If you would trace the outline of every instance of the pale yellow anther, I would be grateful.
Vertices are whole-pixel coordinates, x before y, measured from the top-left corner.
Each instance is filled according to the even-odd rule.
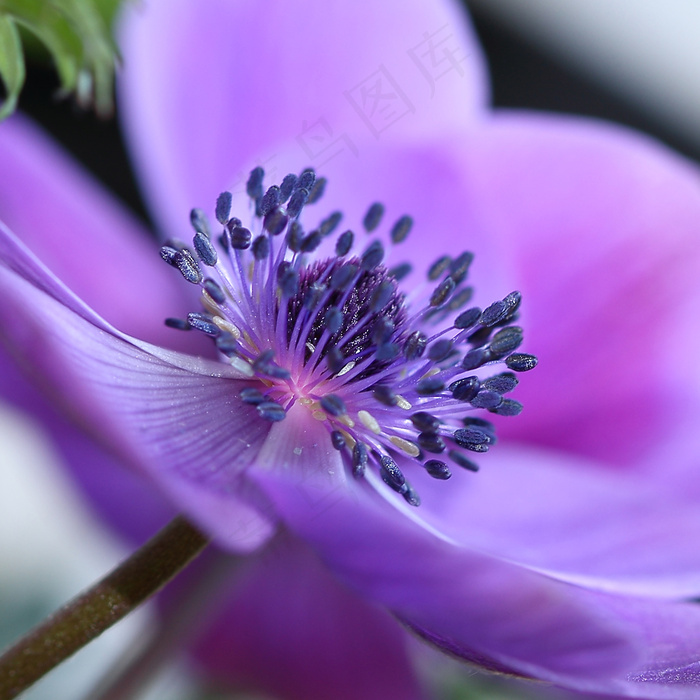
[[[358,418],[364,426],[376,434],[380,434],[381,430],[380,426],[378,422],[368,411],[364,410],[360,410],[357,414]]]
[[[346,414],[342,414],[344,415],[338,416],[336,420],[350,428],[352,428],[355,426],[355,422]]]
[[[398,448],[410,456],[417,457],[420,453],[419,447],[415,444],[398,436],[390,436],[390,441]]]
[[[315,410],[313,411],[312,412],[312,417],[315,419],[319,421],[323,421],[327,420],[327,416],[324,411]]]
[[[232,323],[228,320],[220,316],[214,316],[213,319],[214,324],[223,331],[230,333],[234,338],[235,340],[239,340],[241,337],[241,333],[239,329]]]
[[[440,372],[441,370],[437,367],[433,367],[424,374],[420,379],[425,379],[430,377]]]
[[[308,397],[303,397],[299,399],[300,403],[305,406],[309,406],[314,403],[314,400]]]
[[[400,408],[404,410],[409,410],[412,408],[412,404],[402,396],[397,394],[396,397],[397,402],[396,405]]]
[[[353,369],[356,364],[356,362],[354,361],[350,361],[338,372],[337,376],[342,376],[348,372]]]

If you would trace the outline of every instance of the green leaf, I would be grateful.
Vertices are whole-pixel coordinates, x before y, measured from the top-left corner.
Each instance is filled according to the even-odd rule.
[[[25,77],[25,68],[19,35],[16,27],[10,19],[0,15],[0,77],[8,94],[0,107],[0,121],[14,111]]]
[[[108,115],[112,111],[114,63],[116,50],[104,20],[105,8],[94,5],[94,0],[0,0],[0,19],[13,27],[16,42],[17,40],[15,23],[20,24],[32,33],[46,46],[54,61],[64,93],[75,92],[78,101],[83,107],[94,103],[97,113]],[[2,35],[2,51],[8,43]]]

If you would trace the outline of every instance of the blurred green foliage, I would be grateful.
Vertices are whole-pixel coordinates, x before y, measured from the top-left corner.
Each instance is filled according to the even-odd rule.
[[[0,109],[0,120],[14,112],[25,77],[25,61],[23,49],[28,49],[30,55],[36,55],[38,42],[48,51],[56,68],[63,94],[75,93],[78,103],[83,106],[93,105],[99,115],[110,115],[113,108],[113,86],[116,49],[109,30],[120,0],[0,0],[0,78],[5,89],[5,97]]]

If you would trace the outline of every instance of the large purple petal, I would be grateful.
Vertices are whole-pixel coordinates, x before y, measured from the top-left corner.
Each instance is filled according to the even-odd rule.
[[[295,444],[321,444],[323,428],[310,420],[304,435],[286,432],[283,423],[274,427],[259,456],[260,469],[250,473],[272,501],[292,531],[303,537],[339,577],[362,595],[384,605],[423,636],[449,652],[486,666],[547,680],[576,690],[651,698],[691,698],[697,691],[698,644],[700,640],[700,608],[696,605],[606,594],[561,582],[477,552],[388,508],[386,502],[374,500],[366,489],[327,482],[324,490],[317,481],[312,489],[294,479],[301,459],[288,448]],[[667,681],[665,685],[641,681],[652,676]],[[326,460],[330,463],[334,457],[329,447]]]
[[[697,462],[686,470],[684,482],[675,489],[668,488],[666,473],[649,474],[644,480],[629,472],[617,473],[580,458],[519,446],[500,445],[480,460],[482,468],[479,475],[456,473],[448,484],[406,470],[422,498],[421,516],[466,546],[589,588],[662,598],[695,598],[700,592],[700,553],[696,544],[700,535],[700,514],[697,507],[697,494],[690,484]]]
[[[496,115],[464,151],[465,163],[470,167],[474,205],[479,209],[484,228],[480,233],[500,240],[524,297],[523,309],[527,348],[542,358],[537,371],[517,390],[527,409],[517,421],[504,421],[504,434],[577,452],[610,462],[630,463],[653,447],[681,419],[689,393],[698,390],[693,364],[697,351],[697,282],[700,277],[700,177],[696,167],[649,139],[623,129],[588,120],[513,113]]]
[[[0,310],[0,328],[13,353],[41,386],[83,426],[118,455],[144,470],[182,509],[218,539],[234,549],[256,546],[270,534],[270,524],[235,496],[241,471],[253,460],[270,426],[237,398],[243,374],[232,366],[168,351],[131,338],[115,330],[78,299],[36,260],[4,226],[0,226],[0,288],[4,297]]]
[[[156,244],[141,224],[114,200],[86,173],[42,133],[40,129],[16,114],[0,130],[0,218],[27,245],[78,295],[123,331],[159,344],[170,344],[179,340],[171,330],[164,328],[163,318],[185,312],[186,290],[181,278],[160,261]]]
[[[340,161],[351,168],[367,152],[397,138],[409,140],[442,131],[457,131],[481,113],[487,91],[483,59],[467,18],[457,3],[445,1],[409,5],[395,1],[379,3],[270,2],[264,5],[218,0],[206,3],[155,1],[129,11],[120,36],[124,59],[121,93],[127,132],[147,194],[167,235],[180,235],[186,224],[189,206],[213,207],[214,199],[223,188],[242,189],[248,163],[261,164],[278,179],[285,175],[276,161],[279,149],[294,149],[295,172],[308,165],[323,169],[326,162]]]
[[[390,504],[372,496],[372,491],[331,476],[343,468],[338,453],[331,449],[324,426],[292,414],[304,408],[290,410],[289,421],[274,425],[249,476],[259,484],[290,528],[313,546],[328,566],[362,595],[379,602],[416,628],[427,632],[445,648],[482,663],[528,675],[591,688],[600,681],[632,663],[637,653],[634,638],[624,638],[624,627],[619,620],[608,621],[579,589],[466,548],[460,543],[411,519],[410,513],[395,512]],[[316,478],[302,479],[311,448],[314,462],[320,465]]]
[[[234,584],[217,604],[204,634],[195,643],[194,652],[199,665],[209,676],[288,700],[324,700],[331,697],[335,700],[378,700],[390,697],[405,700],[423,697],[406,652],[406,635],[388,613],[357,597],[334,579],[311,551],[293,537],[280,537],[253,559],[241,564]]]

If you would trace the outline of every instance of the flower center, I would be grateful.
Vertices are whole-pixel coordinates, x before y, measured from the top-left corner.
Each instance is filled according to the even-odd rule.
[[[217,200],[215,213],[222,232],[214,237],[206,215],[196,208],[190,216],[195,233],[192,248],[178,241],[167,241],[160,255],[190,283],[201,286],[203,311],[191,312],[186,319],[166,319],[168,326],[183,330],[197,329],[214,339],[221,359],[234,365],[250,379],[240,391],[240,401],[255,406],[262,421],[280,421],[296,402],[307,407],[311,418],[325,423],[331,442],[355,477],[361,478],[369,468],[377,471],[385,483],[414,506],[420,500],[403,473],[418,463],[433,477],[444,480],[451,477],[450,464],[474,471],[478,469],[468,454],[486,452],[496,439],[493,424],[473,412],[480,410],[507,416],[520,414],[522,404],[504,396],[518,384],[516,373],[534,368],[536,357],[516,352],[522,341],[522,329],[514,325],[521,299],[517,291],[485,308],[467,307],[474,291],[466,283],[472,254],[439,257],[426,272],[431,288],[419,304],[409,304],[399,282],[412,271],[408,262],[387,268],[382,238],[374,237],[362,252],[355,252],[355,235],[349,229],[335,236],[343,215],[336,211],[306,234],[299,215],[321,197],[326,182],[309,169],[263,191],[263,170],[256,167],[247,182],[247,192],[255,212],[250,229],[231,213],[232,195],[224,191]],[[393,246],[401,244],[411,232],[413,220],[404,215],[391,227],[388,238]],[[369,235],[380,227],[385,207],[373,203],[362,225]],[[503,363],[507,370],[487,377],[488,369]]]

